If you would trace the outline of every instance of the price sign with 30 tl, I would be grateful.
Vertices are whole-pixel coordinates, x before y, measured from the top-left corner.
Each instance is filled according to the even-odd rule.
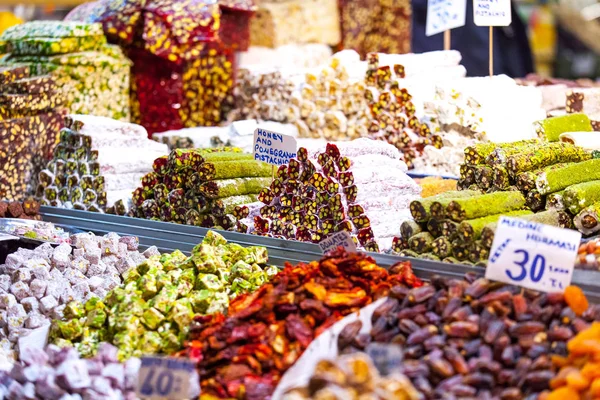
[[[581,234],[577,231],[559,228],[516,218],[500,217],[491,250],[486,271],[486,278],[545,292],[562,292],[570,285]]]

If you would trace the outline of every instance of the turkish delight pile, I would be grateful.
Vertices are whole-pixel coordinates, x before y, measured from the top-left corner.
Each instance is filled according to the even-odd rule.
[[[133,357],[121,364],[117,358],[117,348],[104,342],[95,357],[83,360],[74,348],[60,348],[54,345],[49,345],[45,350],[34,348],[28,348],[22,354],[23,364],[14,365],[9,373],[0,372],[0,398],[8,398],[16,400],[55,399],[120,399],[133,400],[137,398],[135,392],[141,360]],[[197,382],[189,381],[197,386]]]
[[[272,183],[259,194],[259,199],[264,205],[253,219],[254,234],[318,243],[333,233],[348,230],[362,248],[372,251],[386,250],[391,247],[392,239],[399,231],[400,223],[409,216],[408,204],[420,195],[420,187],[405,174],[407,166],[400,158],[399,150],[388,143],[366,139],[358,139],[350,142],[329,143],[324,147],[309,151],[305,148],[298,149],[298,159],[292,159],[288,165],[280,166]]]
[[[65,113],[64,105],[65,100],[55,79],[49,76],[32,77],[30,67],[23,65],[17,66],[0,66],[0,199],[13,200],[23,200],[32,189],[31,184],[37,174],[43,167],[52,154],[58,138],[62,120]]]
[[[30,219],[39,220],[42,218],[39,214],[40,206],[39,202],[32,198],[28,198],[28,199],[22,202],[16,201],[6,202],[8,201],[0,201],[0,218],[7,218]]]
[[[115,204],[115,213],[121,215],[128,214],[135,217],[200,226],[208,228],[219,227],[225,230],[235,229],[237,221],[232,213],[237,205],[255,202],[261,189],[271,182],[272,166],[263,162],[255,161],[253,155],[241,153],[240,149],[230,148],[222,149],[175,149],[169,155],[157,158],[153,164],[153,171],[146,174],[141,181],[141,186],[136,189],[133,194],[131,207],[120,201]]]
[[[71,240],[72,246],[64,243],[54,249],[48,242],[33,250],[21,249],[7,256],[5,264],[0,265],[0,347],[15,359],[17,345],[36,329],[49,327],[51,320],[63,318],[68,303],[74,300],[81,301],[94,297],[103,299],[110,290],[120,285],[122,281],[121,274],[141,263],[148,257],[159,253],[154,246],[143,253],[138,252],[138,239],[134,237],[120,237],[113,232],[101,237],[89,233],[72,235]]]
[[[316,43],[308,43],[306,44],[288,44],[273,48],[261,46],[251,46],[247,51],[239,53],[239,68],[245,68],[260,65],[264,66],[268,65],[273,68],[313,68],[327,63],[332,54],[331,48],[328,45]]]
[[[1,61],[9,65],[28,65],[33,75],[53,75],[61,92],[66,94],[66,106],[72,114],[91,114],[129,121],[130,116],[129,97],[130,71],[131,62],[125,57],[118,46],[108,45],[100,24],[89,24],[77,22],[55,21],[33,21],[9,28],[0,36],[0,40],[6,42],[9,55]]]
[[[113,206],[116,201],[129,198],[143,176],[151,171],[154,159],[168,153],[167,146],[148,139],[146,130],[141,126],[114,120],[109,118],[86,115],[71,115],[65,119],[65,127],[61,131],[61,139],[55,150],[54,157],[40,173],[36,195],[41,198],[43,204],[60,207],[102,212]]]

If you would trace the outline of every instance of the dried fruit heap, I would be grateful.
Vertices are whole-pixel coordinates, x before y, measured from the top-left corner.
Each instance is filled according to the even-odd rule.
[[[356,311],[375,300],[394,291],[403,291],[422,284],[413,274],[409,264],[399,264],[388,271],[376,265],[373,259],[362,254],[347,254],[343,252],[335,252],[319,261],[295,266],[288,265],[268,283],[252,294],[238,297],[231,302],[227,318],[221,314],[196,318],[184,354],[197,361],[203,393],[221,398],[264,399],[271,395],[282,375],[301,355],[314,338],[344,316]]]
[[[147,133],[143,127],[128,123],[113,120],[109,118],[79,115],[70,115],[65,120],[65,126],[61,131],[60,142],[56,147],[53,158],[39,174],[36,196],[42,199],[42,204],[98,212],[104,212],[108,207],[112,207],[117,200],[130,197],[132,192],[139,184],[140,179],[148,172],[152,170],[152,161],[157,157],[167,153],[167,146],[147,139]],[[132,153],[131,148],[137,149]]]
[[[199,0],[138,1],[134,0],[112,1],[101,1],[97,7],[80,6],[80,10],[75,9],[67,19],[102,23],[109,41],[121,45],[133,62],[132,73],[131,96],[133,120],[147,128],[150,134],[187,127],[218,125],[224,113],[228,111],[233,101],[231,97],[234,71],[234,51],[245,51],[249,44],[249,20],[256,8],[251,0],[221,0],[217,1]]]
[[[107,45],[101,25],[59,21],[34,21],[8,28],[0,37],[0,39],[7,42],[10,55],[2,61],[11,65],[29,65],[33,75],[52,74],[61,92],[66,98],[66,105],[71,113],[103,116],[128,121],[130,117],[129,96],[130,62],[116,46]]]
[[[263,187],[271,181],[272,167],[268,164],[256,161],[251,154],[244,154],[232,149],[220,151],[193,149],[175,149],[168,155],[155,160],[153,166],[154,171],[147,174],[142,178],[142,185],[133,192],[133,206],[128,214],[137,217],[207,227],[219,227],[225,230],[238,230],[237,218],[248,217],[248,209],[237,206],[256,201],[257,195]],[[117,203],[115,207],[117,215],[128,212],[122,203]],[[240,228],[244,233],[247,228]]]
[[[37,77],[30,77],[30,68],[26,66],[0,66],[0,199],[9,200],[23,200],[32,189],[31,183],[51,156],[58,139],[63,116],[65,112],[62,107],[64,100],[54,79],[47,76]]]
[[[413,180],[405,174],[406,165],[399,160],[399,151],[386,143],[364,139],[353,141],[326,145],[325,151],[310,154],[305,148],[298,149],[298,159],[292,159],[288,165],[280,166],[270,187],[263,189],[259,195],[259,200],[265,204],[260,210],[260,216],[254,216],[254,229],[256,234],[317,243],[336,232],[346,231],[356,238],[359,245],[372,252],[390,248],[392,237],[398,233],[400,221],[406,216],[408,203],[418,195],[420,189]]]
[[[269,258],[264,247],[244,247],[228,242],[219,234],[209,231],[201,244],[195,247],[190,258],[177,250],[171,254],[155,255],[124,273],[124,286],[116,287],[104,297],[93,297],[85,302],[77,301],[69,303],[65,310],[63,320],[54,321],[52,331],[54,342],[61,346],[75,345],[80,353],[87,357],[95,354],[100,342],[107,341],[119,347],[119,359],[124,360],[133,355],[172,353],[180,350],[195,314],[208,314],[226,311],[230,297],[253,291],[268,281],[269,277],[277,272],[277,268],[265,266]]]
[[[283,400],[298,400],[320,398],[352,398],[356,395],[377,399],[419,400],[419,394],[406,376],[396,373],[383,377],[379,373],[368,356],[362,353],[344,355],[333,361],[325,360],[321,361],[317,364],[307,387],[293,390],[283,396]]]
[[[390,291],[390,298],[372,313],[373,328],[370,333],[356,335],[362,326],[360,321],[348,324],[340,334],[338,345],[343,353],[364,349],[370,342],[391,343],[403,346],[404,360],[399,371],[407,376],[426,399],[448,398],[507,399],[536,399],[538,394],[548,388],[555,376],[552,363],[554,356],[567,356],[568,340],[588,327],[591,322],[600,320],[600,306],[589,307],[581,291],[568,289],[565,294],[544,294],[467,275],[466,280],[432,277],[432,286]]]

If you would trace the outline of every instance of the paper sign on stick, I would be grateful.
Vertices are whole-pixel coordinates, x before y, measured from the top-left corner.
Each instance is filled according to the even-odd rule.
[[[347,252],[356,252],[356,245],[349,233],[345,231],[341,231],[330,236],[325,239],[319,243],[319,245],[324,254],[328,252],[336,249],[340,246],[344,247]]]
[[[486,278],[545,292],[562,292],[570,285],[578,249],[582,233],[572,230],[559,228],[517,218],[501,217],[498,223],[486,270]]]
[[[297,157],[297,146],[296,139],[291,136],[278,133],[259,128],[254,130],[254,142],[253,151],[255,160],[271,164],[277,166],[288,164],[291,159]]]
[[[426,36],[431,36],[444,31],[460,27],[465,25],[467,0],[428,0],[427,9],[426,32]]]
[[[474,0],[474,23],[478,26],[506,26],[510,25],[512,21],[511,10],[511,4],[510,0]]]

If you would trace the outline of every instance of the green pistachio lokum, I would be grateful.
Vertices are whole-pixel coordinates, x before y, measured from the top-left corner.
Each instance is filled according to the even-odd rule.
[[[490,248],[485,246],[481,241],[476,241],[469,250],[468,258],[470,262],[476,263],[480,261],[488,260]]]
[[[462,191],[458,191],[453,195],[441,198],[435,199],[431,203],[430,207],[430,211],[431,217],[435,218],[442,219],[446,218],[446,208],[453,200],[474,197],[481,195],[481,191],[477,190],[464,190]]]
[[[10,42],[8,46],[8,51],[14,55],[51,55],[71,53],[83,51],[87,51],[96,50],[106,44],[106,39],[104,35],[98,36],[71,37],[55,38],[40,37],[32,38],[28,38],[16,41]]]
[[[412,201],[410,204],[410,211],[415,221],[420,222],[427,222],[431,216],[430,209],[431,206],[434,202],[449,199],[470,196],[481,193],[477,191],[471,191],[465,190],[463,191],[450,191],[434,196]]]
[[[407,221],[403,221],[400,227],[400,231],[402,239],[408,240],[414,235],[423,231],[423,229],[420,224],[419,224],[413,220],[405,220]]]
[[[536,143],[540,143],[538,139],[531,139],[510,143],[481,143],[466,147],[464,151],[465,157],[465,163],[472,165],[476,165],[483,164],[488,156],[495,150],[499,148],[503,148],[520,147]]]
[[[442,231],[442,220],[440,220],[436,218],[430,218],[428,222],[427,223],[427,230],[432,236],[436,238],[440,236]]]
[[[272,176],[272,166],[269,164],[252,160],[243,160],[241,161],[231,161],[205,162],[201,167],[199,173],[202,180],[206,181],[224,179],[230,179],[244,177],[268,177]]]
[[[508,170],[512,177],[516,177],[520,173],[537,169],[560,163],[573,162],[579,162],[591,159],[591,154],[582,148],[567,143],[560,142],[543,144],[534,150],[526,151],[508,157],[507,164]]]
[[[495,214],[499,214],[522,209],[525,204],[525,198],[519,191],[508,191],[506,192],[498,192],[469,197],[450,201],[446,208],[446,213],[450,219],[459,222],[468,219],[473,219]]]
[[[258,200],[257,195],[253,194],[248,195],[232,196],[216,200],[214,200],[212,206],[211,211],[213,215],[220,216],[226,215],[228,214],[232,214],[236,206],[238,206],[255,202]]]
[[[474,219],[462,221],[457,229],[457,234],[459,239],[465,242],[476,240],[480,238],[483,228],[490,223],[495,222],[503,215],[510,217],[519,217],[532,214],[532,212],[528,210],[516,210],[518,211],[513,211],[502,214],[496,214]]]
[[[450,256],[452,253],[452,248],[451,241],[446,237],[442,236],[435,239],[432,244],[432,253],[439,257],[444,258]]]
[[[246,160],[253,160],[254,158],[252,154],[237,152],[233,151],[213,152],[207,152],[203,151],[202,154],[207,162],[229,161]]]
[[[478,186],[484,191],[488,189],[492,186],[493,180],[494,171],[492,167],[485,165],[481,165],[476,168],[475,175],[475,181]]]
[[[540,193],[536,188],[527,192],[526,196],[526,206],[531,210],[535,212],[542,210],[545,206],[546,197]]]
[[[469,254],[470,249],[471,249],[473,244],[471,243],[467,243],[463,242],[458,239],[455,239],[455,240],[451,242],[452,250],[452,255],[458,260],[462,261],[467,259]]]
[[[241,178],[217,180],[206,182],[200,185],[198,191],[206,197],[212,199],[221,198],[251,194],[258,194],[263,188],[268,187],[271,183],[271,178],[250,178]]]
[[[15,41],[30,38],[42,37],[53,38],[95,36],[99,36],[104,34],[102,25],[98,23],[89,24],[87,23],[59,21],[33,21],[11,27],[4,31],[0,36],[0,40],[7,41]]]
[[[536,186],[541,195],[560,191],[572,185],[600,179],[600,159],[591,159],[580,163],[570,164],[560,168],[542,173],[536,180]]]
[[[563,199],[564,191],[565,190],[549,194],[546,197],[546,210],[563,210],[566,208]]]
[[[579,113],[569,114],[560,116],[552,117],[539,121],[535,122],[535,126],[536,132],[540,138],[547,140],[549,142],[558,142],[561,134],[567,132],[580,132],[587,131],[585,132],[593,131],[590,119],[587,115]]]
[[[597,202],[583,209],[580,213],[575,216],[574,221],[575,226],[579,231],[585,235],[590,235],[599,231],[600,231],[600,202]]]
[[[563,200],[566,207],[573,215],[578,214],[583,209],[595,203],[600,202],[600,180],[596,180],[573,185],[566,188],[563,193]]]
[[[528,191],[536,188],[536,180],[541,174],[545,172],[550,171],[561,168],[567,165],[574,164],[572,163],[560,163],[558,164],[550,165],[550,166],[534,170],[521,173],[516,176],[516,185],[519,190],[524,191]]]
[[[103,302],[96,298],[89,299],[83,307],[77,303],[68,304],[64,314],[65,320],[54,321],[51,335],[54,342],[58,344],[70,342],[85,356],[92,356],[95,352],[100,338],[113,344],[119,348],[119,358],[123,359],[144,354],[161,353],[172,353],[180,349],[195,315],[226,311],[231,297],[256,290],[277,272],[277,268],[265,266],[268,258],[265,247],[243,247],[237,244],[229,243],[219,234],[209,231],[201,244],[195,247],[189,257],[178,251],[168,254],[153,256],[124,273],[124,285],[111,290]]]
[[[529,151],[535,148],[540,143],[538,142],[520,145],[506,146],[496,148],[495,150],[486,157],[486,164],[493,167],[505,164],[508,157],[512,155],[518,154],[524,151]]]
[[[410,238],[409,243],[410,249],[414,251],[419,254],[431,251],[434,238],[430,233],[426,232],[422,232],[417,234]]]
[[[511,185],[511,181],[507,169],[503,166],[496,166],[494,169],[492,182],[494,189],[499,190],[507,190]]]

